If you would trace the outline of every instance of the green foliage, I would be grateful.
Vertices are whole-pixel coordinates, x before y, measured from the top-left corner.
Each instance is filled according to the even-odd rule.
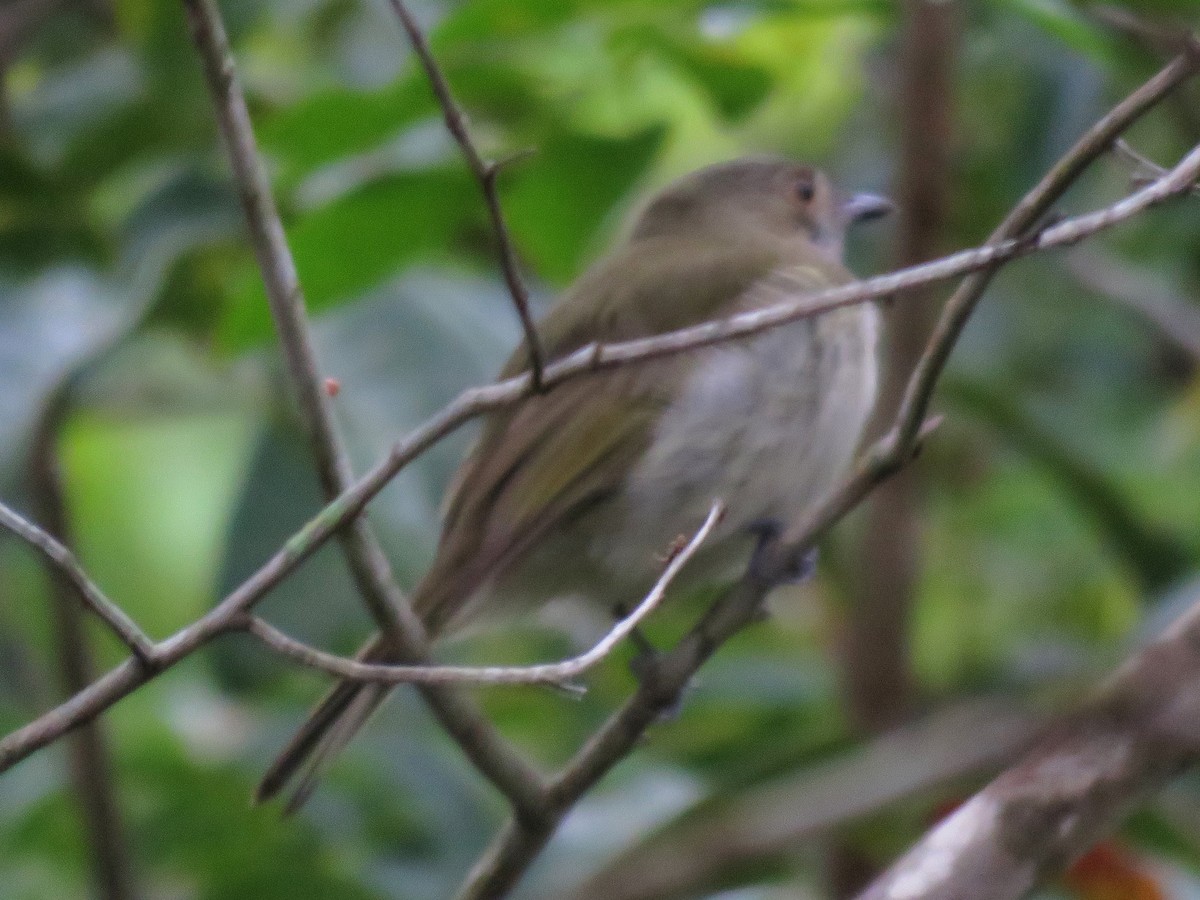
[[[27,446],[44,404],[69,381],[73,408],[58,442],[79,553],[94,578],[156,638],[198,616],[269,556],[320,505],[309,456],[282,379],[264,294],[179,3],[114,0],[110,16],[71,7],[32,33],[0,73],[0,497],[27,509]],[[1145,322],[1095,296],[1055,260],[1024,263],[1002,276],[959,347],[940,406],[951,418],[919,465],[925,491],[912,660],[930,705],[982,691],[1053,697],[1103,670],[1171,603],[1200,560],[1200,403],[1195,364]],[[540,309],[602,252],[645,189],[698,165],[748,152],[785,153],[817,161],[850,187],[885,188],[896,172],[898,5],[877,0],[478,0],[414,4],[487,158],[535,151],[503,171],[498,182],[514,243]],[[460,389],[489,379],[518,337],[481,196],[386,3],[265,0],[222,4],[312,318],[324,372],[342,384],[335,406],[359,472]],[[295,821],[246,805],[256,774],[322,686],[246,641],[223,641],[125,702],[109,717],[122,803],[146,897],[410,898],[447,895],[500,820],[500,805],[410,697],[391,706]],[[855,745],[837,675],[839,634],[858,567],[849,522],[830,547],[816,585],[779,594],[776,618],[724,647],[683,705],[573,818],[521,896],[554,896],[662,824],[840,756]],[[948,247],[977,242],[1075,137],[1152,69],[1153,59],[1067,0],[998,0],[963,10]],[[0,879],[6,899],[84,896],[89,871],[63,753],[54,750],[0,777]],[[0,535],[0,722],[14,728],[57,695],[44,581],[28,551]],[[561,763],[633,687],[623,653],[587,679],[592,692],[579,704],[536,689],[483,692],[488,711],[537,760]],[[291,634],[347,652],[369,628],[332,546],[268,597],[262,611]],[[370,514],[405,585],[418,578],[434,546],[438,500],[467,435],[425,457],[373,503]],[[1178,204],[1106,240],[1104,251],[1190,304],[1200,273],[1195,205]],[[566,629],[471,636],[445,650],[467,662],[565,657],[608,624],[603,611]],[[1195,887],[1197,834],[1176,816],[1152,808],[1130,834]],[[1137,145],[1165,162],[1197,140],[1194,91],[1138,126]],[[861,832],[876,854],[902,846],[928,818],[925,797]],[[1099,206],[1125,190],[1128,167],[1107,159],[1063,203],[1067,211]],[[752,869],[758,877],[820,884],[813,859],[790,852]],[[648,629],[663,644],[687,628],[696,605],[670,604]],[[1125,7],[1194,21],[1200,2],[1148,0]],[[853,247],[861,271],[890,267],[885,242]],[[96,642],[101,665],[119,659],[108,638]]]

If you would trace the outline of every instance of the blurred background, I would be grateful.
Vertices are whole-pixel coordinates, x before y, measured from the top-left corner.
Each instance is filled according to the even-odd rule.
[[[580,805],[516,894],[522,898],[818,897],[847,895],[1020,750],[1035,729],[1195,599],[1200,568],[1200,216],[1194,203],[1176,203],[1073,251],[1019,262],[999,276],[957,350],[935,405],[948,419],[917,464],[834,532],[815,582],[775,594],[772,619],[738,636],[702,671],[684,705]],[[269,314],[179,4],[164,0],[5,0],[0,5],[0,497],[71,539],[96,581],[156,638],[192,621],[261,563],[319,506],[319,492],[281,374]],[[413,3],[485,153],[497,157],[533,147],[537,154],[503,174],[500,194],[539,309],[601,252],[644,191],[697,166],[754,151],[814,160],[848,187],[893,193],[905,210],[896,220],[856,236],[851,264],[866,275],[979,242],[1085,128],[1163,63],[1162,49],[1111,24],[1131,9],[1153,22],[1198,21],[1196,0],[1131,0],[1125,8],[1039,0],[924,3],[881,0],[485,0]],[[391,703],[295,820],[248,802],[259,773],[325,685],[239,637],[216,643],[116,706],[92,736],[86,778],[63,741],[0,776],[0,893],[8,900],[85,897],[397,899],[447,897],[502,820],[506,808],[406,692]],[[481,200],[385,0],[243,0],[222,5],[308,299],[324,370],[342,386],[334,403],[360,471],[461,388],[490,378],[518,337]],[[9,732],[123,656],[110,637],[57,599],[34,554],[0,534],[0,727]],[[1047,896],[1098,898],[1200,897],[1200,779],[1188,775],[1134,814],[1126,828],[1047,889]],[[547,768],[563,761],[634,686],[625,649],[590,676],[582,701],[535,689],[492,689],[479,696],[501,727]],[[262,612],[296,637],[349,653],[370,628],[333,546],[270,595]],[[403,584],[417,578],[433,549],[440,492],[470,433],[464,432],[415,464],[370,506]],[[476,662],[556,660],[595,635],[602,621],[571,612],[546,628],[473,636],[445,649],[447,658]],[[1200,140],[1200,91],[1191,84],[1130,132],[1135,147],[1166,164]],[[1117,155],[1100,161],[1061,204],[1066,213],[1109,204],[1128,189],[1133,166]],[[944,291],[890,309],[893,377],[909,364]],[[677,601],[657,616],[649,635],[664,644],[686,629],[698,606]]]

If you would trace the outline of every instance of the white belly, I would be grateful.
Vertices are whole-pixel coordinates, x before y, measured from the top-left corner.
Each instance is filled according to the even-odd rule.
[[[662,556],[679,536],[688,536],[700,526],[716,497],[726,505],[727,514],[683,576],[683,584],[707,583],[736,577],[743,570],[754,542],[749,527],[768,520],[786,526],[834,486],[851,464],[876,397],[877,309],[869,304],[778,328],[752,340],[705,349],[678,401],[663,415],[646,452],[623,491],[540,543],[523,563],[487,589],[496,601],[491,607],[538,605],[556,597],[583,597],[608,606],[635,602],[662,571]]]
[[[724,502],[729,512],[709,546],[746,534],[749,527],[764,520],[787,525],[840,481],[853,459],[876,397],[878,313],[871,304],[780,327],[752,340],[711,348],[685,385],[679,401],[663,417],[650,446],[620,500],[620,539],[600,538],[614,574],[640,569],[651,554],[661,554],[676,536],[694,532],[716,497]]]

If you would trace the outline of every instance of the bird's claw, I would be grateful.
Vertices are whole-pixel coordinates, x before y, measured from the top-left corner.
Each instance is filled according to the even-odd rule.
[[[748,530],[758,539],[750,561],[750,574],[757,579],[775,584],[799,584],[808,581],[816,572],[819,551],[814,547],[808,548],[785,561],[781,571],[768,563],[768,554],[772,545],[783,531],[783,526],[778,520],[764,519],[751,523]]]

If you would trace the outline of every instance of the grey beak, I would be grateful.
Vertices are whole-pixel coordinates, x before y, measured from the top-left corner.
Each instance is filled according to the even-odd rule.
[[[895,204],[889,199],[883,196],[867,193],[858,193],[853,195],[844,202],[843,208],[849,222],[856,222],[873,220],[891,213],[895,208]]]

